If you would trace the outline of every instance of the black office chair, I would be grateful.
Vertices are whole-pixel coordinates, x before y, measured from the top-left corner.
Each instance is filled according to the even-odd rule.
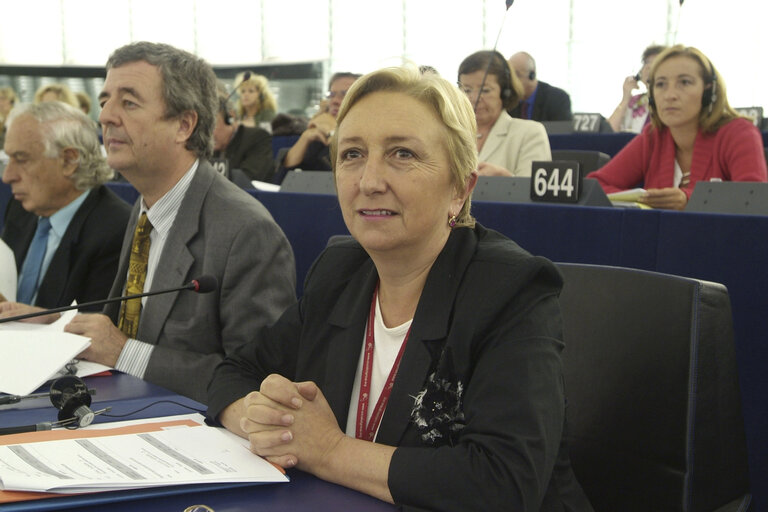
[[[591,150],[552,150],[552,160],[573,160],[578,161],[580,165],[581,175],[585,176],[589,173],[598,169],[607,163],[611,157],[607,154],[599,151]]]
[[[730,300],[726,288],[719,284],[633,269],[575,264],[558,264],[566,281],[560,298],[564,325],[565,348],[563,358],[567,400],[568,441],[574,471],[597,512],[698,511],[746,511],[750,502],[746,447],[736,369]]]

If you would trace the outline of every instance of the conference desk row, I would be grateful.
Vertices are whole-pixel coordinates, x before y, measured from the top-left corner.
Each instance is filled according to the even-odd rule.
[[[752,486],[757,510],[768,510],[768,383],[768,216],[756,216],[537,204],[496,203],[475,201],[473,212],[478,221],[509,236],[530,252],[558,262],[586,263],[637,268],[718,282],[727,286],[732,302],[737,356]],[[335,196],[319,194],[301,194],[251,191],[269,210],[291,242],[296,259],[299,295],[303,289],[302,282],[310,265],[326,244],[329,236],[347,233]],[[137,196],[136,191],[128,184],[111,184],[112,189],[131,203]],[[2,197],[5,186],[0,186],[0,214],[4,208]]]
[[[138,510],[145,512],[181,512],[191,505],[205,504],[217,512],[241,512],[257,510],[268,510],[272,512],[316,512],[350,510],[365,512],[382,512],[395,510],[393,506],[358,492],[320,480],[299,470],[289,470],[290,482],[273,484],[239,484],[180,486],[55,497],[23,502],[0,503],[0,512],[21,511],[41,511],[52,510],[130,512]],[[128,375],[116,372],[111,376],[85,377],[88,387],[96,390],[91,407],[94,411],[111,405],[110,415],[121,415],[131,413],[151,404],[155,404],[126,418],[109,418],[98,415],[94,423],[106,423],[120,419],[142,419],[191,413],[195,410],[204,410],[204,406],[192,400]],[[17,404],[0,406],[0,427],[36,424],[43,421],[55,421],[58,412],[47,399],[26,400]]]
[[[625,132],[619,133],[592,133],[548,134],[551,150],[584,150],[599,151],[613,157],[637,134]],[[298,140],[298,136],[273,136],[272,143],[273,151],[276,156],[280,148],[292,146]],[[762,132],[763,146],[768,148],[768,132]]]

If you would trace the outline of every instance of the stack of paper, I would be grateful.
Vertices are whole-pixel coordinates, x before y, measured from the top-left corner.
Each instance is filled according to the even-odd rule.
[[[651,208],[647,205],[637,201],[646,194],[646,190],[642,188],[636,188],[634,189],[606,194],[608,198],[614,206],[641,208]]]
[[[250,482],[254,483],[285,482],[289,479],[276,467],[249,451],[242,440],[228,432],[189,421],[148,423],[108,429],[43,432],[49,436],[25,437],[28,442],[0,446],[0,484],[3,490],[57,493],[78,493],[189,484]],[[34,442],[34,440],[51,436],[61,439]],[[4,499],[0,493],[0,504]]]
[[[85,337],[63,332],[63,328],[78,312],[73,310],[63,314],[60,319],[50,325],[21,322],[0,323],[0,392],[16,395],[26,395],[32,393],[48,380],[57,376],[60,370],[90,345],[90,340]],[[96,363],[79,362],[76,374],[81,377],[101,372],[110,368]]]

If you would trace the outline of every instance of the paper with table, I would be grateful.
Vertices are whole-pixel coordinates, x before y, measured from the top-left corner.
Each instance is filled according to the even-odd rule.
[[[55,377],[65,366],[90,345],[90,341],[85,337],[63,332],[64,327],[78,312],[73,310],[64,313],[57,321],[51,324],[39,324],[20,322],[11,322],[0,324],[0,392],[16,395],[26,395],[32,393],[48,380]],[[77,375],[82,377],[110,369],[109,367],[95,363],[81,362],[77,367]]]
[[[646,194],[646,190],[642,188],[636,188],[607,194],[608,198],[614,206],[629,207],[650,209],[651,207],[637,201]]]
[[[223,429],[205,426],[201,414],[184,415],[92,425],[81,430],[59,430],[0,436],[0,489],[0,504],[54,497],[84,492],[126,489],[145,489],[185,485],[221,485],[225,487],[250,483],[281,483],[289,480],[281,470],[250,452],[247,441]],[[85,458],[73,460],[73,452]],[[49,488],[56,488],[55,494],[45,491]]]

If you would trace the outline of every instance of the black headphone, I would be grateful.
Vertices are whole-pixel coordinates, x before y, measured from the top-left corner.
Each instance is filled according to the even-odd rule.
[[[229,100],[223,97],[219,97],[219,111],[221,112],[225,125],[229,126],[233,124],[234,120],[229,107]]]
[[[710,87],[704,89],[702,96],[702,107],[709,107],[709,112],[711,113],[713,105],[717,100],[717,75],[711,60],[708,59],[710,70],[711,75],[710,80]]]
[[[55,427],[65,427],[69,429],[74,429],[90,425],[96,415],[106,412],[109,408],[94,412],[90,408],[91,396],[96,391],[92,389],[88,389],[85,383],[81,378],[74,376],[65,376],[57,379],[52,382],[49,393],[36,394],[23,396],[17,396],[13,395],[4,397],[0,400],[0,404],[17,403],[24,399],[49,396],[52,403],[59,410],[58,421],[40,423],[33,425],[0,428],[0,435],[49,430]]]
[[[704,79],[705,84],[709,84],[709,87],[705,87],[703,92],[701,101],[702,107],[708,107],[710,114],[712,109],[717,100],[717,75],[711,60],[707,59],[710,70],[710,76]],[[650,84],[648,88],[649,98],[649,107],[654,110],[656,109],[655,100],[653,96],[653,84]]]
[[[500,81],[501,97],[502,101],[506,102],[508,98],[514,94],[512,86],[513,81],[509,64],[502,54],[495,50],[492,53],[492,58],[496,58],[500,59],[501,67],[503,70],[503,83]],[[489,68],[490,66],[490,60],[489,62]]]

